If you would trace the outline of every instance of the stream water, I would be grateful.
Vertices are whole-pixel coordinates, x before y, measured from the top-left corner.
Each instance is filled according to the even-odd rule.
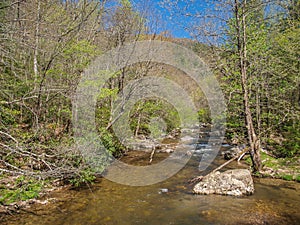
[[[2,223],[4,224],[53,225],[79,225],[83,224],[92,225],[132,225],[137,224],[158,225],[176,224],[180,225],[213,224],[290,224],[300,224],[300,183],[279,180],[255,178],[255,192],[253,196],[238,197],[211,195],[192,195],[192,185],[187,182],[198,175],[199,155],[195,155],[179,173],[163,182],[152,185],[139,187],[127,186],[112,182],[103,178],[98,179],[94,185],[76,190],[63,190],[49,194],[54,200],[46,206],[36,205]],[[122,160],[127,163],[137,165],[144,165],[148,163],[150,153],[138,151],[131,151]],[[153,159],[155,163],[167,157],[168,153],[156,153]],[[215,167],[223,162],[219,155],[211,166]],[[227,168],[248,167],[245,165],[238,165],[234,163]]]
[[[196,164],[197,160],[194,158],[177,174],[166,181],[153,185],[141,187],[134,187],[117,184],[105,179],[98,179],[96,183],[90,188],[87,187],[80,190],[75,190],[61,191],[51,194],[56,200],[46,206],[34,206],[27,211],[11,218],[3,224],[26,224],[34,225],[53,224],[57,225],[106,224],[116,225],[117,224],[125,225],[140,224],[181,224],[179,225],[207,224],[299,224],[300,220],[300,187],[299,183],[270,179],[255,179],[255,194],[251,196],[241,197],[220,196],[214,195],[207,196],[203,195],[193,195],[191,191],[192,185],[188,185],[188,180],[198,175]],[[129,161],[138,159],[147,161],[149,156],[137,151],[128,155],[125,161]],[[155,159],[159,161],[159,157],[164,157],[164,154],[158,154]],[[161,188],[168,189],[168,193],[161,193]]]

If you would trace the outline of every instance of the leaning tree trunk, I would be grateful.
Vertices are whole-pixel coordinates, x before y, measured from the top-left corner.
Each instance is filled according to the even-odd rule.
[[[243,4],[241,7],[241,15],[240,12],[239,0],[235,0],[235,14],[236,18],[237,40],[238,50],[240,65],[239,64],[241,78],[241,82],[243,94],[243,99],[245,115],[245,121],[247,130],[248,142],[250,148],[251,160],[252,158],[253,171],[256,172],[260,171],[261,167],[260,146],[260,141],[256,134],[255,129],[253,123],[253,119],[250,108],[249,91],[248,87],[247,66],[247,47],[246,20],[245,7],[247,3],[247,0],[244,0]]]

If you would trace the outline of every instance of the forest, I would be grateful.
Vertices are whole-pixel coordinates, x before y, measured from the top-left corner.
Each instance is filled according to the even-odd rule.
[[[287,174],[281,175],[286,179],[299,181],[300,131],[300,78],[299,74],[300,62],[300,0],[215,0],[207,1],[214,6],[200,11],[202,0],[199,6],[187,0],[161,1],[160,6],[167,10],[177,24],[191,34],[190,38],[175,37],[165,24],[152,1],[110,0],[8,0],[0,2],[0,179],[0,204],[5,205],[38,197],[45,187],[68,184],[79,186],[93,182],[102,172],[91,167],[85,160],[80,151],[74,147],[72,116],[72,105],[77,87],[86,69],[94,59],[110,50],[119,48],[127,44],[142,41],[165,41],[174,43],[189,49],[199,56],[208,65],[220,84],[226,104],[226,126],[225,140],[230,145],[243,145],[248,149],[250,156],[248,161],[252,166],[252,173],[258,175],[263,173],[265,166],[288,162],[292,165],[293,175]],[[129,150],[117,138],[112,128],[115,122],[113,116],[115,99],[124,92],[125,86],[136,79],[149,76],[159,76],[172,77],[180,85],[184,85],[186,81],[181,72],[169,66],[148,61],[126,66],[113,75],[105,84],[97,100],[95,112],[97,130],[102,142],[113,157],[120,158]],[[148,98],[138,101],[130,112],[130,127],[135,137],[154,137],[156,131],[149,126],[157,116],[164,122],[166,134],[173,133],[180,125],[178,114],[172,105],[160,99]],[[199,124],[211,124],[210,112],[204,95],[199,90],[192,98],[201,106],[198,110]],[[190,24],[180,24],[181,18],[189,18]],[[194,87],[187,85],[186,90],[191,93]]]

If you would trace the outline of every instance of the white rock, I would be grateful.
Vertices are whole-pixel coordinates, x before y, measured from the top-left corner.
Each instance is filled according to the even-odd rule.
[[[204,177],[200,182],[195,185],[193,191],[197,194],[210,194],[231,195],[236,196],[249,195],[254,193],[254,186],[250,171],[245,169],[235,169],[233,170],[229,170],[222,173],[218,171],[209,175]]]

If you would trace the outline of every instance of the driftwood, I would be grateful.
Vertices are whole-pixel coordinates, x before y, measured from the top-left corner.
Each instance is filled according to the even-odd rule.
[[[151,164],[153,159],[154,154],[155,154],[156,149],[154,146],[150,156],[149,164]]]
[[[216,172],[232,162],[237,159],[240,160],[249,150],[250,149],[246,148],[237,155],[231,159],[227,161],[209,173],[207,175],[203,176],[198,176],[190,180],[189,183],[192,183],[200,181],[205,177],[211,174]]]

